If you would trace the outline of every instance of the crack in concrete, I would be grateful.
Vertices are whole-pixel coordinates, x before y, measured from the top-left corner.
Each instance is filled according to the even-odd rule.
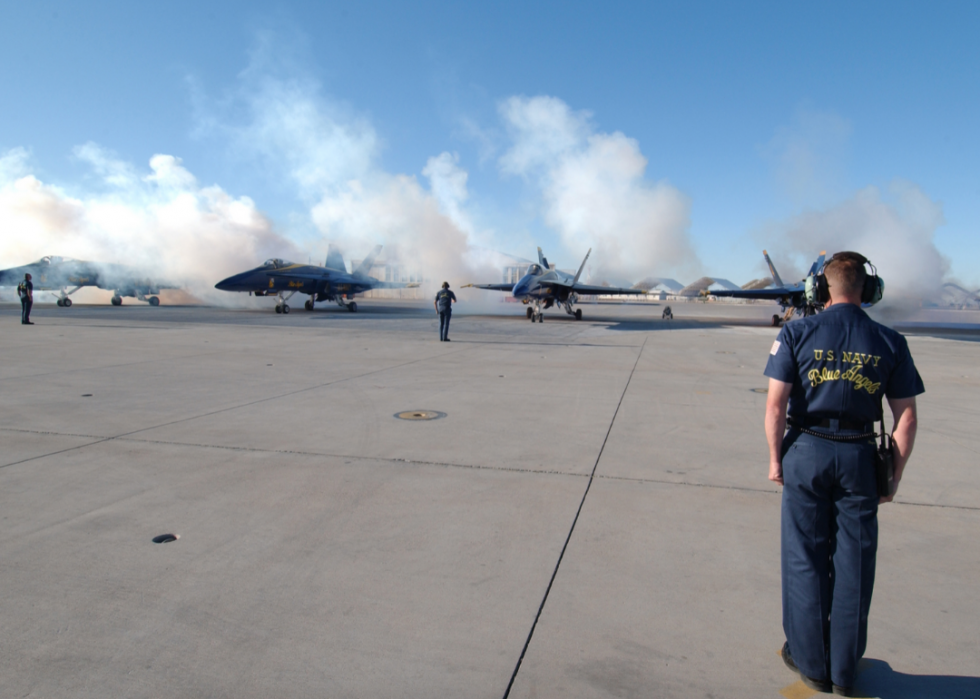
[[[577,510],[546,589],[521,652],[502,699],[508,699],[514,683],[519,672],[528,649],[554,583],[592,484],[595,479],[595,474],[616,419],[645,347],[646,343],[646,338],[641,347],[612,417],[601,447],[597,456]]]

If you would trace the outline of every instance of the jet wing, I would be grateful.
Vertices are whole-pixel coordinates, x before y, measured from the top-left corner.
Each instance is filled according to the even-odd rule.
[[[354,286],[361,286],[367,289],[393,289],[416,288],[421,285],[416,282],[383,282],[370,277],[352,277],[344,273],[339,273],[325,268],[324,272],[314,273],[301,273],[285,271],[281,272],[267,272],[268,276],[277,278],[307,280],[322,281],[347,284]]]
[[[325,270],[325,273],[301,273],[285,271],[279,272],[274,271],[265,273],[269,276],[279,278],[292,279],[326,280],[339,275]]]
[[[421,284],[417,282],[389,282],[377,281],[365,282],[361,281],[362,284],[369,285],[373,289],[392,289],[417,288],[421,286]]]
[[[514,285],[513,283],[504,283],[500,284],[466,284],[459,288],[475,288],[487,290],[502,291],[509,292],[513,291]]]
[[[800,289],[777,288],[771,288],[769,289],[739,290],[726,290],[704,291],[700,293],[705,296],[710,295],[720,297],[754,299],[777,300],[801,291]]]
[[[569,290],[581,295],[645,295],[646,291],[639,289],[580,284],[565,284],[555,281],[542,281],[539,285],[551,287],[556,290]]]

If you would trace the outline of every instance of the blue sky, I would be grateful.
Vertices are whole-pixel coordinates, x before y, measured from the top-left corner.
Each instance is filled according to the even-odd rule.
[[[145,188],[162,186],[148,162],[157,153],[179,158],[180,178],[201,190],[214,186],[233,201],[250,201],[268,221],[272,237],[247,249],[258,253],[286,240],[294,250],[319,255],[326,239],[408,243],[413,226],[450,227],[466,244],[490,246],[530,258],[539,243],[563,266],[573,268],[589,246],[606,276],[635,277],[645,270],[690,281],[704,272],[742,283],[763,274],[762,246],[793,274],[821,248],[859,247],[879,258],[884,276],[907,275],[928,258],[932,275],[980,286],[980,41],[980,4],[963,2],[677,3],[278,3],[275,8],[252,2],[72,2],[5,3],[0,12],[0,157],[7,153],[7,185],[27,175],[85,210],[77,236],[106,237],[105,202],[125,200],[128,221],[140,217],[139,206],[164,206]],[[125,188],[105,173],[126,171]],[[437,237],[423,246],[458,247]],[[37,239],[55,245],[59,237],[50,231]],[[26,248],[0,248],[5,258]]]

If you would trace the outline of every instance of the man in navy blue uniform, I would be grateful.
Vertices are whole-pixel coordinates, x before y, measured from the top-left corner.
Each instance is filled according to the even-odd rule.
[[[442,287],[435,297],[434,303],[436,311],[440,319],[440,341],[449,341],[448,334],[452,311],[452,304],[457,301],[455,294],[449,288],[449,282],[443,282]]]
[[[33,303],[33,287],[31,274],[27,273],[23,281],[18,286],[18,292],[22,305],[22,324],[34,324],[30,320],[30,315]]]
[[[781,515],[783,628],[787,639],[781,653],[785,662],[811,689],[851,696],[858,662],[867,647],[867,625],[874,580],[877,543],[877,508],[895,496],[878,497],[875,467],[874,422],[880,418],[882,396],[887,399],[893,416],[894,481],[896,489],[914,444],[917,422],[915,397],[925,391],[903,335],[871,320],[861,308],[862,297],[868,302],[867,282],[879,283],[876,276],[868,278],[863,255],[840,252],[824,267],[825,311],[785,325],[772,347],[765,373],[770,378],[766,414],[766,430],[770,451],[769,479],[784,486]]]

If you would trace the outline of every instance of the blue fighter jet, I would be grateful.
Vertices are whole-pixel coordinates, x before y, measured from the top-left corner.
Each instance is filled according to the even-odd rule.
[[[144,278],[135,270],[124,265],[98,263],[56,256],[46,256],[37,261],[23,266],[0,270],[0,286],[15,286],[23,280],[25,273],[31,274],[34,289],[56,291],[58,295],[56,303],[60,307],[72,307],[71,295],[83,287],[90,286],[113,291],[111,302],[114,306],[122,305],[122,297],[134,297],[141,301],[146,301],[152,306],[158,306],[160,302],[157,296],[163,288],[177,288],[177,286]]]
[[[814,315],[817,311],[822,310],[822,305],[808,303],[806,299],[806,284],[808,279],[819,273],[823,266],[827,251],[822,251],[819,257],[811,266],[806,278],[799,282],[791,285],[784,284],[779,275],[767,252],[763,250],[764,256],[770,270],[774,285],[764,289],[701,291],[702,295],[709,296],[754,299],[766,299],[776,301],[781,307],[783,311],[783,317],[775,313],[772,318],[772,326],[778,326],[782,322],[788,322],[795,313],[804,316]]]
[[[377,245],[353,272],[347,272],[342,254],[336,246],[331,244],[324,266],[296,264],[278,258],[267,260],[263,265],[230,277],[216,284],[215,288],[226,291],[249,293],[256,296],[271,296],[276,298],[275,313],[290,313],[287,302],[296,292],[311,296],[304,304],[306,311],[312,311],[316,301],[334,301],[351,312],[357,312],[357,304],[352,300],[355,294],[379,288],[411,288],[420,286],[416,283],[384,282],[366,275],[383,247]]]
[[[551,267],[538,246],[539,263],[531,263],[524,276],[515,284],[469,284],[462,287],[511,292],[512,296],[528,306],[526,313],[528,319],[532,321],[543,322],[543,310],[552,307],[556,302],[570,315],[581,321],[582,313],[580,308],[573,309],[573,305],[581,295],[645,295],[645,290],[582,284],[578,282],[591,252],[590,248],[575,276]]]

